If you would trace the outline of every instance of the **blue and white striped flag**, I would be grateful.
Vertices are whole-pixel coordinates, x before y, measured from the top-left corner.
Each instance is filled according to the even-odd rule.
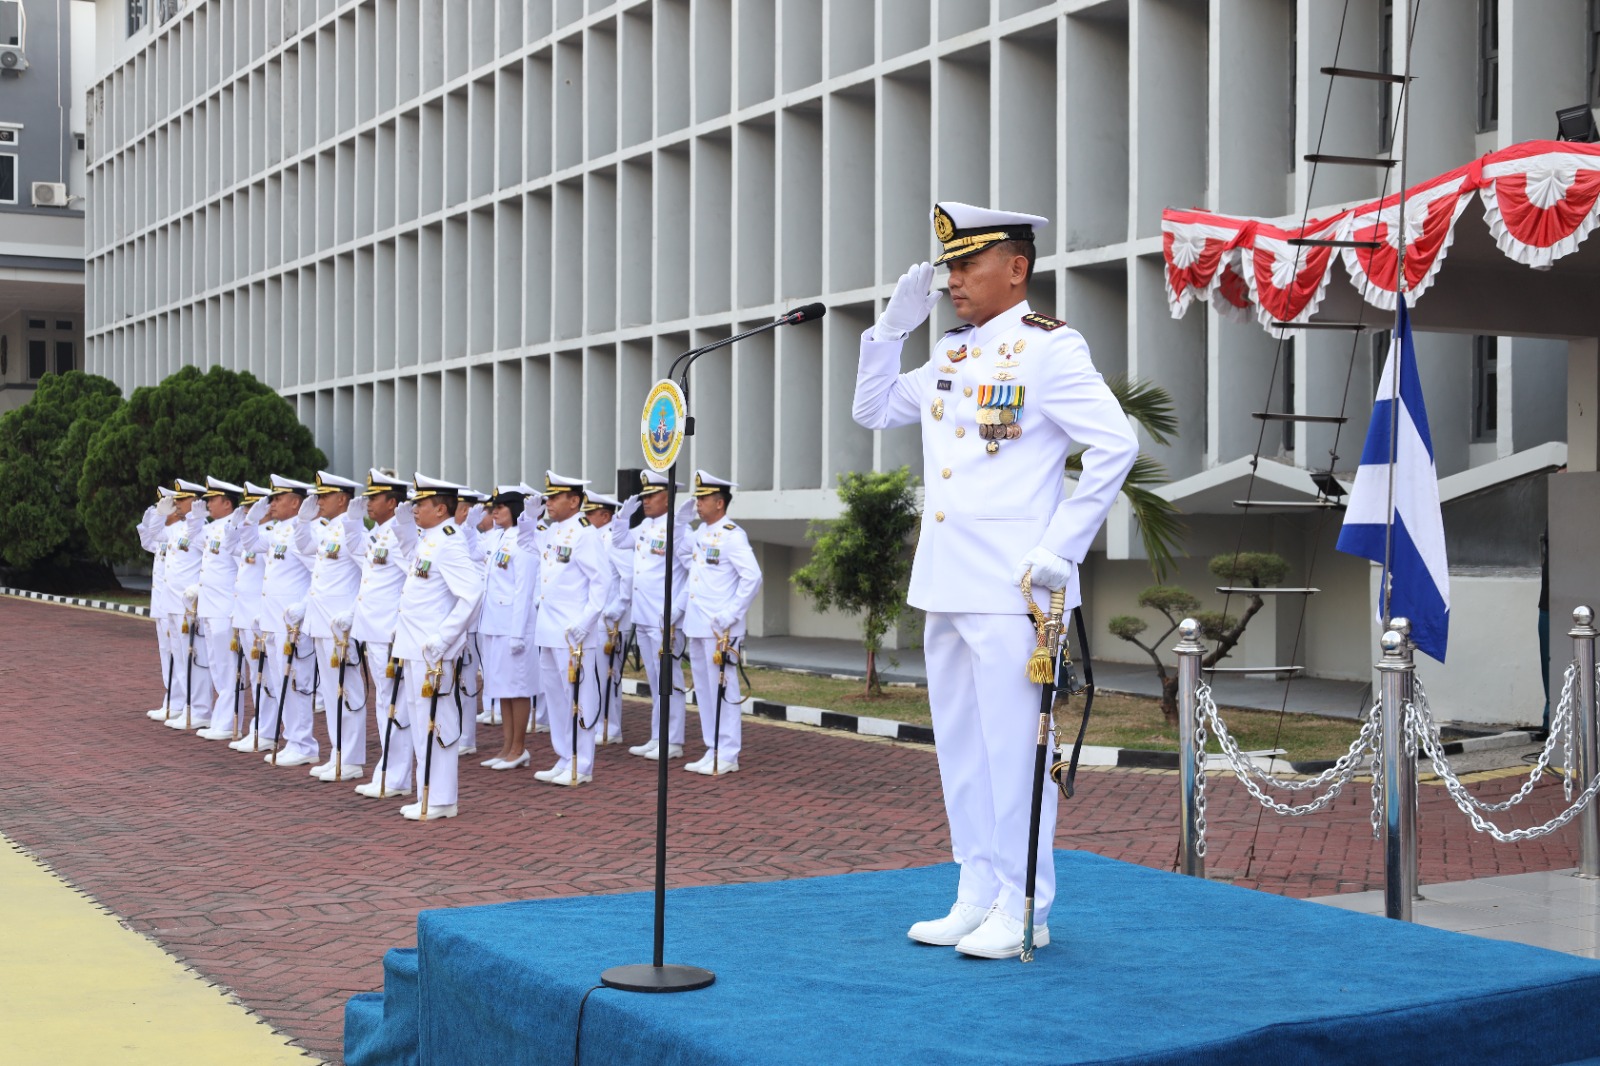
[[[1378,388],[1371,422],[1337,546],[1339,550],[1387,565],[1384,586],[1388,593],[1388,616],[1408,618],[1416,647],[1441,662],[1445,659],[1449,620],[1449,583],[1444,533],[1434,455],[1406,305],[1401,296],[1398,329]],[[1385,621],[1380,604],[1379,623]]]

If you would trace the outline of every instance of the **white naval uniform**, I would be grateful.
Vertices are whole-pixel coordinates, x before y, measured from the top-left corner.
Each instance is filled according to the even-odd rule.
[[[675,534],[677,552],[687,571],[688,602],[683,620],[703,738],[708,751],[715,746],[719,763],[737,763],[742,746],[742,712],[738,670],[732,663],[720,668],[714,661],[718,634],[713,621],[720,615],[732,615],[732,625],[725,632],[740,645],[745,634],[747,613],[764,580],[745,531],[726,517],[716,523],[704,523],[691,533],[681,524]],[[725,688],[720,715],[717,711],[719,675]]]
[[[488,531],[480,537],[485,551],[485,593],[478,628],[484,681],[483,700],[530,698],[535,691],[537,650],[534,639],[535,611],[534,600],[537,594],[540,559],[536,546],[515,527]],[[513,653],[510,645],[513,638],[523,641],[522,651]]]
[[[353,614],[362,575],[362,563],[367,551],[367,532],[362,520],[347,512],[330,520],[319,518],[298,523],[295,535],[296,550],[307,559],[311,569],[302,631],[311,638],[318,664],[314,700],[322,708],[330,745],[330,762],[336,758],[340,766],[364,766],[366,759],[366,688],[360,668],[359,651],[353,638],[346,650],[343,671],[343,711],[342,738],[339,731],[341,667],[332,665],[336,650],[332,619],[342,614]],[[342,751],[334,754],[331,749],[338,740],[342,740]]]
[[[613,595],[614,571],[607,558],[603,535],[580,514],[558,523],[547,523],[541,534],[542,555],[539,573],[540,600],[536,629],[540,702],[548,717],[552,745],[562,774],[570,774],[575,754],[578,775],[592,775],[599,692],[594,680],[595,664],[603,659],[604,630],[600,616]],[[569,634],[582,634],[583,674],[579,684],[579,727],[575,738],[572,719],[573,687],[568,678]],[[605,665],[599,664],[602,679]]]
[[[633,531],[630,565],[624,571],[635,636],[652,697],[651,736],[659,742],[659,694],[663,691],[660,679],[664,586],[667,567],[666,535],[671,516],[664,514],[655,518],[645,518]],[[683,745],[685,708],[681,668],[678,658],[674,656],[666,685],[670,688],[668,744]],[[673,560],[672,571],[674,613],[680,625],[686,609],[685,566],[681,558]]]
[[[458,762],[464,712],[457,709],[454,667],[463,650],[466,630],[482,598],[483,576],[453,520],[418,532],[414,556],[401,592],[392,655],[403,663],[402,689],[414,759],[416,781],[422,783],[426,767],[430,807],[458,803]],[[421,695],[428,668],[443,665],[436,685],[437,699]],[[444,642],[440,662],[424,662],[423,645],[434,639]],[[390,787],[404,787],[393,777],[397,767],[390,763]],[[430,764],[428,743],[435,742]]]
[[[237,551],[242,513],[237,509],[228,516],[207,521],[201,531],[202,558],[198,607],[214,699],[208,723],[213,728],[233,730],[234,726],[235,698],[240,682],[239,657],[232,649],[234,634],[233,622],[234,590],[239,562]],[[241,694],[237,704],[242,715],[246,706]]]
[[[385,786],[403,790],[411,786],[411,747],[405,731],[410,721],[406,714],[407,700],[386,674],[390,662],[401,594],[413,561],[418,532],[410,508],[401,508],[396,514],[370,531],[353,616],[351,639],[362,643],[372,683],[377,689],[371,702],[375,713],[374,724],[380,747],[378,766],[384,767]],[[387,725],[392,698],[395,725]],[[389,748],[398,740],[399,745],[391,756]]]
[[[181,520],[166,527],[167,543],[165,582],[174,604],[174,613],[169,616],[169,640],[175,663],[173,674],[173,700],[168,717],[182,716],[187,706],[190,723],[197,727],[208,725],[212,699],[212,687],[203,625],[197,626],[193,636],[193,667],[187,665],[191,647],[190,636],[182,632],[186,609],[183,596],[186,589],[200,583],[203,548],[204,508],[196,507]],[[179,501],[180,512],[190,501]]]
[[[298,521],[297,517],[279,521],[270,521],[254,527],[247,521],[241,532],[242,541],[248,541],[253,527],[256,531],[255,549],[264,557],[263,593],[259,627],[265,636],[268,656],[263,686],[263,708],[260,715],[261,736],[272,740],[281,739],[286,745],[281,752],[317,760],[320,751],[313,729],[312,693],[316,670],[314,645],[302,628],[289,651],[293,658],[289,685],[284,686],[285,671],[289,661],[284,652],[289,633],[285,613],[293,605],[304,603],[311,576],[309,561],[292,547]],[[281,716],[281,738],[275,734]]]
[[[178,672],[169,630],[169,617],[173,612],[172,598],[165,579],[165,570],[167,546],[166,519],[151,507],[146,509],[137,528],[141,546],[152,555],[151,599],[150,610],[158,639],[159,673],[164,693],[161,707],[170,715],[173,701],[172,678]],[[176,701],[181,709],[182,704],[180,695]]]
[[[927,611],[925,641],[931,709],[954,858],[961,866],[958,901],[985,909],[998,902],[1007,914],[1021,921],[1040,689],[1026,680],[1026,661],[1036,641],[1012,573],[1020,558],[1038,545],[1077,565],[1084,559],[1139,450],[1124,413],[1092,363],[1087,345],[1077,332],[1044,318],[1039,326],[1022,321],[1031,312],[1024,301],[978,327],[964,327],[937,340],[928,363],[900,374],[901,340],[878,341],[870,328],[862,338],[853,418],[869,430],[922,424],[926,485],[925,507],[908,596],[909,605]],[[1025,387],[1015,423],[1021,433],[990,454],[978,430],[977,410],[985,386]],[[1054,894],[1053,845],[1057,789],[1044,788],[1034,922],[1047,922]],[[1087,447],[1074,493],[1066,498],[1062,470],[1073,446]],[[1065,594],[1069,609],[1081,603],[1076,568]]]
[[[263,672],[265,664],[266,641],[261,642],[262,658],[258,660],[251,655],[261,631],[259,625],[262,606],[262,588],[265,565],[265,554],[257,548],[255,529],[246,529],[245,516],[248,506],[242,506],[234,512],[239,522],[235,537],[237,566],[233,589],[232,626],[238,631],[241,644],[245,649],[251,698],[248,708],[241,706],[241,712],[250,714],[246,723],[241,723],[241,734],[247,737],[255,736],[260,704],[266,702]],[[259,703],[255,697],[261,693]]]

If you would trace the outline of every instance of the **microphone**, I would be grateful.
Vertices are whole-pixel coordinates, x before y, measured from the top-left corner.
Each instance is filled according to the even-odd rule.
[[[812,303],[796,309],[783,316],[777,321],[781,324],[797,324],[816,320],[822,318],[826,313],[826,306],[821,303]]]

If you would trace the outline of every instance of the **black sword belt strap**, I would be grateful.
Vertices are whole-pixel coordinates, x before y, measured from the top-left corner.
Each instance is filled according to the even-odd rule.
[[[735,641],[730,638],[729,649],[734,656],[734,660],[742,690],[743,698],[736,701],[730,700],[726,701],[732,706],[739,706],[749,701],[753,694],[753,687],[746,671],[742,651],[742,641]]]
[[[1058,691],[1071,695],[1081,691],[1084,695],[1084,706],[1079,728],[1068,760],[1055,762],[1049,770],[1066,800],[1074,796],[1075,778],[1095,696],[1092,661],[1082,609],[1074,610],[1075,625],[1083,667],[1083,683],[1078,683],[1069,655],[1063,652],[1063,670]]]
[[[366,664],[366,642],[358,640],[349,640],[347,633],[347,648],[353,646],[356,651],[356,656],[354,661],[350,665],[360,668]]]

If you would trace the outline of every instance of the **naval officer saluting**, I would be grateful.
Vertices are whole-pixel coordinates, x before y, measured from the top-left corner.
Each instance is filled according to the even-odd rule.
[[[1136,457],[1138,446],[1120,406],[1095,369],[1083,337],[1060,321],[1031,311],[1025,296],[1035,256],[1033,233],[1047,219],[947,202],[933,207],[934,233],[944,247],[935,264],[915,264],[901,277],[879,321],[862,336],[853,415],[870,430],[921,424],[928,487],[907,602],[926,612],[925,642],[931,710],[954,857],[961,870],[955,904],[945,918],[914,923],[911,939],[993,959],[1018,955],[1022,949],[1026,862],[1039,689],[1027,680],[1026,663],[1036,638],[1019,591],[1020,576],[1030,567],[1035,588],[1064,589],[1068,609],[1081,603],[1077,571]],[[927,363],[900,374],[902,341],[925,321],[941,294],[929,292],[935,265],[950,264],[948,288],[961,326],[935,341]],[[1048,944],[1047,921],[1054,892],[1054,865],[1046,858],[1036,877],[1034,945]],[[1045,788],[1039,847],[1049,857],[1054,834],[1057,790]],[[1081,475],[1071,498],[1064,498],[1063,464],[1074,447],[1085,447]]]

